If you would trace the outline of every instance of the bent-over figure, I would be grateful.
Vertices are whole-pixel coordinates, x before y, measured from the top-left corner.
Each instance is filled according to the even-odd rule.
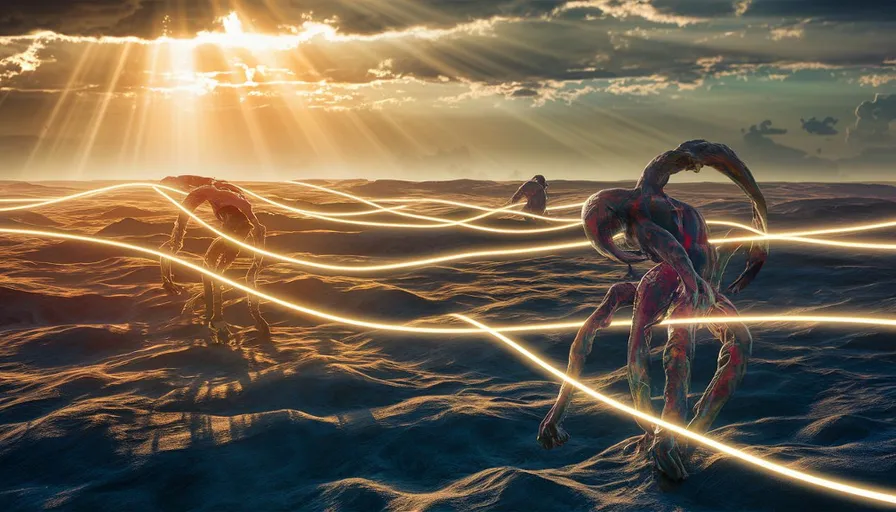
[[[648,368],[652,328],[668,317],[692,317],[698,315],[736,316],[737,309],[719,290],[719,282],[731,253],[722,257],[708,240],[708,228],[702,215],[694,208],[665,194],[664,187],[672,175],[684,170],[698,171],[705,165],[716,169],[735,182],[752,200],[754,228],[767,232],[767,209],[766,202],[748,167],[725,145],[695,139],[660,155],[647,166],[635,188],[601,190],[583,205],[582,218],[586,233],[595,249],[609,259],[627,264],[650,260],[657,264],[639,281],[615,284],[610,288],[603,301],[580,329],[571,345],[567,375],[578,379],[598,331],[608,326],[616,309],[634,305],[633,321],[628,342],[628,379],[635,408],[652,415],[650,378]],[[662,419],[701,433],[707,431],[744,376],[752,345],[751,333],[741,322],[707,326],[721,344],[716,373],[695,407],[693,418],[688,422],[687,400],[691,377],[691,364],[695,350],[695,326],[670,325],[663,360],[666,378]],[[675,481],[687,478],[682,449],[670,433],[638,421],[645,433],[636,444],[638,451],[649,446],[658,470]],[[574,388],[564,382],[555,404],[540,425],[537,441],[547,450],[564,444],[570,438],[561,426]],[[756,277],[768,256],[768,241],[759,241],[751,246],[745,271],[726,290],[733,294],[742,290]],[[620,233],[628,249],[621,248],[614,238]]]
[[[511,198],[509,204],[514,204],[524,198],[527,200],[526,204],[523,208],[524,212],[540,215],[545,215],[547,203],[547,190],[548,185],[543,175],[536,175],[530,180],[522,185]],[[533,220],[531,217],[526,217],[527,222]]]
[[[251,234],[255,247],[264,249],[266,230],[254,213],[251,204],[238,192],[238,188],[227,183],[200,177],[187,177],[200,179],[180,180],[179,185],[190,187],[189,183],[203,183],[207,180],[214,184],[200,185],[189,193],[182,204],[185,209],[192,212],[205,202],[209,202],[215,215],[222,223],[222,231],[237,239],[245,239]],[[206,310],[206,323],[219,342],[229,340],[230,332],[223,318],[223,291],[221,285],[203,276],[203,292],[189,300],[184,311],[191,308],[199,299],[204,297]],[[239,248],[219,236],[210,245],[204,257],[205,266],[220,275],[229,268],[239,254]],[[175,223],[171,238],[160,248],[175,254],[181,250],[190,216],[181,211]],[[270,339],[270,327],[261,314],[259,300],[250,294],[248,300],[249,310],[261,338]],[[183,287],[174,282],[170,261],[161,259],[161,276],[164,289],[171,294],[180,294],[184,291]],[[254,288],[263,262],[263,257],[256,253],[246,276],[247,285]]]

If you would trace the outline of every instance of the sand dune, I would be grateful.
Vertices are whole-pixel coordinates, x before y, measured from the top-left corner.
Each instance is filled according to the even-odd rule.
[[[634,423],[582,398],[575,401],[565,426],[574,438],[561,449],[546,452],[535,444],[536,430],[559,386],[484,336],[411,336],[323,324],[264,303],[261,308],[274,327],[274,344],[255,341],[243,294],[228,290],[225,313],[238,332],[233,346],[211,346],[197,315],[180,315],[185,298],[166,296],[159,286],[157,262],[110,248],[0,235],[0,510],[472,510],[671,511],[866,510],[861,502],[788,484],[701,449],[690,461],[692,478],[672,488],[656,478],[647,459],[623,453],[623,446],[639,433]],[[755,326],[753,358],[744,383],[722,413],[710,435],[800,468],[891,489],[896,465],[896,338],[892,331],[782,324]],[[404,323],[460,311],[496,323],[531,322],[585,317],[626,271],[585,250],[529,258],[468,261],[365,277],[339,276],[276,263],[262,271],[259,284],[264,290],[340,313]],[[896,315],[894,255],[777,243],[756,283],[734,300],[742,311]],[[344,263],[421,257],[440,252],[576,239],[580,230],[535,235],[497,235],[458,228],[414,231],[373,228],[292,217],[269,206],[258,206],[274,250]],[[157,248],[169,234],[177,211],[150,191],[128,191],[2,216],[0,222],[123,239]],[[885,185],[767,184],[773,229],[896,218],[896,189]],[[514,183],[456,181],[419,183],[358,181],[337,184],[347,191],[367,197],[427,196],[498,206],[517,188]],[[629,404],[624,330],[602,333],[585,369],[585,383]],[[670,186],[675,196],[701,206],[709,219],[747,220],[750,207],[734,187],[718,183]],[[279,184],[253,184],[251,189],[299,207],[341,212],[370,209],[321,192]],[[515,336],[556,364],[564,367],[573,332]],[[94,183],[29,184],[0,181],[0,196],[55,196],[98,185]],[[714,371],[717,347],[705,332],[700,334],[691,400],[696,401]],[[596,190],[620,184],[551,181],[552,203],[581,201]],[[184,255],[197,259],[213,238],[195,225],[189,230]],[[432,205],[411,210],[459,219],[472,213],[451,207]],[[656,349],[652,371],[656,408],[662,396],[661,349]],[[496,227],[526,227],[520,220],[506,217],[486,221]],[[198,292],[198,276],[178,271],[177,278]],[[250,260],[244,254],[229,275],[241,279]],[[889,240],[893,230],[858,234],[866,240]],[[362,219],[415,222],[382,213]],[[743,264],[739,258],[730,268],[729,281]]]

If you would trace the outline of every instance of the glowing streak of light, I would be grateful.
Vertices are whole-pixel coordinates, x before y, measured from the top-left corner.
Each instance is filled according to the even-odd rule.
[[[358,266],[348,266],[332,265],[297,259],[275,253],[264,251],[265,254],[279,260],[304,266],[329,270],[356,272],[371,272],[418,267],[434,264],[473,258],[496,257],[542,253],[548,253],[589,247],[590,243],[585,241],[543,245],[538,245],[509,249],[493,249],[437,256],[416,260],[410,260],[380,265]],[[795,235],[823,233],[840,233],[892,227],[896,222],[880,223],[840,228],[832,228],[811,231],[779,234],[763,234],[750,226],[728,221],[708,221],[712,223],[735,227],[756,233],[756,236],[731,238],[709,239],[710,243],[717,244],[747,242],[761,240],[774,240],[835,247],[882,250],[896,250],[896,244],[853,242],[814,239]],[[121,188],[150,187],[166,190],[180,194],[186,194],[177,189],[149,183],[128,183],[91,190],[72,195],[31,204],[0,208],[0,212],[24,210],[58,203]],[[196,221],[219,236],[247,249],[255,251],[254,247],[231,237],[207,224],[191,212],[186,212]],[[390,226],[390,223],[363,222],[364,225],[383,226]],[[271,204],[287,209],[293,208],[268,199]],[[267,199],[249,190],[242,189],[254,197]],[[326,215],[312,214],[313,217],[329,220]],[[180,204],[170,198],[165,198],[180,208]]]
[[[579,327],[583,322],[491,328],[462,315],[452,315],[471,324],[476,328],[431,328],[373,322],[340,316],[306,307],[259,291],[217,274],[201,266],[162,252],[116,241],[64,233],[22,229],[0,228],[0,233],[72,240],[122,248],[169,260],[234,288],[289,309],[318,318],[354,326],[398,332],[430,334],[488,333],[494,336],[550,373],[596,399],[622,412],[649,422],[682,436],[753,465],[794,480],[852,495],[883,502],[896,504],[896,496],[835,481],[787,468],[745,453],[737,449],[636,410],[600,394],[566,375],[510,339],[503,336],[501,332],[545,331],[559,328],[570,329]],[[881,319],[850,317],[821,317],[798,315],[777,315],[779,316],[710,317],[670,320],[662,324],[749,323],[756,321],[769,322],[850,323],[896,327],[896,319]],[[611,326],[631,325],[631,321],[614,321]]]
[[[333,313],[318,310],[277,297],[239,283],[203,267],[168,253],[123,242],[103,238],[59,232],[25,229],[0,227],[0,233],[76,241],[125,249],[158,258],[163,258],[248,294],[297,312],[316,318],[352,326],[386,331],[425,334],[468,334],[485,332],[480,328],[428,327],[384,323],[343,316]],[[754,315],[730,317],[707,317],[671,319],[660,323],[659,326],[741,323],[745,324],[766,323],[853,324],[896,328],[896,318],[884,318],[845,316],[807,315],[784,315]],[[585,321],[576,321],[526,324],[494,327],[493,331],[505,333],[518,332],[531,332],[566,331],[578,329]],[[611,323],[609,327],[631,327],[631,320],[618,320]]]
[[[159,185],[154,183],[146,183],[134,182],[109,186],[85,191],[61,197],[46,200],[30,204],[0,208],[0,212],[4,212],[25,210],[58,204],[69,201],[100,194],[116,190],[131,188],[147,188],[158,187],[173,192],[181,194],[186,194],[178,189]]]
[[[161,189],[183,195],[187,195],[184,191],[155,183],[133,182],[104,187],[85,191],[65,196],[53,198],[11,199],[0,199],[1,202],[19,203],[17,202],[30,203],[24,205],[0,208],[0,212],[17,211],[48,206],[117,190],[131,188],[152,188]],[[368,211],[327,213],[326,216],[356,216],[369,215],[381,213],[381,209],[373,209]],[[271,200],[266,200],[271,204],[290,211],[319,215],[320,213],[297,209]],[[256,197],[263,197],[248,190],[242,189]],[[405,206],[399,206],[392,209],[401,209]]]
[[[549,217],[523,211],[515,211],[511,209],[522,206],[525,203],[519,203],[498,209],[492,208],[455,201],[433,198],[377,198],[376,202],[387,203],[424,203],[441,204],[482,211],[487,212],[491,215],[502,213],[506,213],[552,222],[558,222],[581,223],[581,218],[567,218]]]
[[[160,190],[157,192],[197,223],[222,238],[242,248],[277,260],[302,266],[333,271],[360,273],[375,272],[413,268],[460,260],[478,258],[541,253],[560,251],[590,246],[588,242],[576,242],[563,244],[545,245],[512,249],[476,251],[437,256],[415,260],[406,260],[393,263],[376,265],[335,265],[300,259],[258,248],[252,245],[231,236],[217,229],[200,218],[177,201]]]
[[[683,427],[666,421],[628,406],[590,388],[577,380],[571,378],[524,347],[493,329],[471,318],[461,315],[452,315],[485,331],[524,357],[555,377],[569,384],[598,401],[622,413],[645,421],[717,451],[736,458],[762,470],[782,476],[788,479],[862,498],[896,505],[896,495],[869,489],[795,470],[767,460],[746,453],[736,448],[688,430]]]
[[[420,215],[392,210],[393,214],[405,217],[436,222],[436,224],[410,224],[360,221],[329,219],[335,222],[367,226],[412,229],[432,229],[457,226],[475,230],[496,233],[521,234],[529,234],[551,232],[580,227],[579,223],[546,228],[516,229],[492,228],[469,223],[492,215],[492,213],[487,213],[467,219],[455,221],[446,221],[442,218]],[[375,208],[385,208],[381,205],[351,194],[316,185],[294,181],[289,181],[289,183],[318,190],[345,197],[371,206]],[[514,205],[509,205],[498,210],[510,210]],[[326,217],[314,215],[315,218]]]

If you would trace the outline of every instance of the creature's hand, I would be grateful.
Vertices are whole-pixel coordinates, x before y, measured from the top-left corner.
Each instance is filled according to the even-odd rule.
[[[553,418],[553,411],[540,423],[539,432],[537,437],[537,441],[544,449],[550,449],[561,446],[567,442],[570,438],[569,434]]]
[[[167,293],[171,295],[180,295],[185,292],[185,288],[172,280],[167,278],[163,278],[162,286]]]
[[[225,343],[229,341],[231,333],[227,324],[221,317],[213,317],[210,321],[208,326],[214,339],[219,343]]]
[[[653,445],[651,449],[658,470],[674,481],[681,481],[689,477],[682,460],[681,451],[674,438],[669,432],[662,430],[658,430],[655,435]]]

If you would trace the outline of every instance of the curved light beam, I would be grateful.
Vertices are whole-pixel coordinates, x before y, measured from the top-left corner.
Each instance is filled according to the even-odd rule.
[[[792,469],[770,461],[749,454],[734,447],[688,430],[683,427],[666,421],[628,406],[594,390],[575,379],[571,378],[529,350],[494,329],[466,316],[455,314],[454,316],[486,332],[553,376],[569,384],[598,401],[624,414],[645,421],[717,451],[736,458],[743,462],[769,473],[773,473],[787,479],[861,498],[896,505],[896,495],[870,489]]]

